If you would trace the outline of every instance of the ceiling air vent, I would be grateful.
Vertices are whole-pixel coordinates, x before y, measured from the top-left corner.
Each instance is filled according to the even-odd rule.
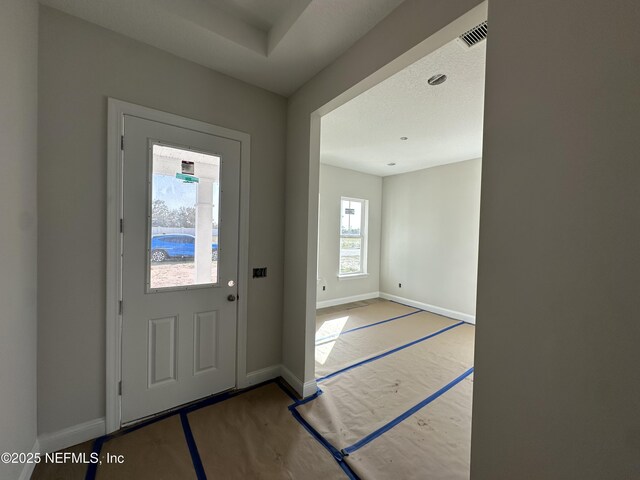
[[[467,47],[471,47],[479,43],[487,38],[487,21],[484,22],[469,30],[463,34],[459,38]]]

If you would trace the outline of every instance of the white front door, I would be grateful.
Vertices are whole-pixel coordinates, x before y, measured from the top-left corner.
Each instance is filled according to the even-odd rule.
[[[126,115],[124,119],[123,191],[122,325],[122,424],[129,423],[235,386],[236,341],[240,159],[240,142],[188,129]]]

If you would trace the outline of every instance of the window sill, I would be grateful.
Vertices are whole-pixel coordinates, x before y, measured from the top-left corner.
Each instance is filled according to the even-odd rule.
[[[338,275],[338,278],[341,282],[342,280],[346,280],[359,279],[366,278],[370,275],[367,273],[358,273],[356,274],[352,274]]]

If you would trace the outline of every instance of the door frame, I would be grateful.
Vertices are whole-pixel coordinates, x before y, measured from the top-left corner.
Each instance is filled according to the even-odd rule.
[[[356,97],[382,82],[455,39],[462,33],[474,27],[488,18],[488,1],[485,0],[450,22],[415,45],[372,72],[353,85],[338,93],[331,99],[308,113],[309,136],[307,216],[306,255],[306,294],[305,317],[306,333],[304,339],[304,362],[297,367],[304,372],[302,397],[310,396],[316,391],[315,372],[315,334],[317,299],[317,277],[319,244],[318,239],[319,213],[319,183],[321,139],[321,121],[322,117],[347,103]]]
[[[120,221],[123,217],[123,153],[121,141],[124,131],[124,116],[128,115],[234,140],[241,142],[240,169],[240,194],[238,268],[237,334],[236,359],[236,389],[248,386],[246,366],[247,322],[249,227],[250,147],[250,134],[111,98],[108,98],[107,165],[106,286],[106,404],[105,421],[106,433],[113,432],[121,428],[121,396],[119,392],[119,383],[121,379],[122,357],[122,315],[120,311],[120,302],[122,298],[122,235],[120,229]]]

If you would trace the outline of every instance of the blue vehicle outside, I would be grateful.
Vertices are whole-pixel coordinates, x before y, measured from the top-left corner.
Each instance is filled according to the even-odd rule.
[[[164,234],[162,235],[153,235],[151,241],[151,261],[156,262],[161,262],[173,259],[193,259],[195,255],[195,236],[186,234]],[[217,243],[212,243],[212,259],[217,261],[218,255],[218,247]]]

